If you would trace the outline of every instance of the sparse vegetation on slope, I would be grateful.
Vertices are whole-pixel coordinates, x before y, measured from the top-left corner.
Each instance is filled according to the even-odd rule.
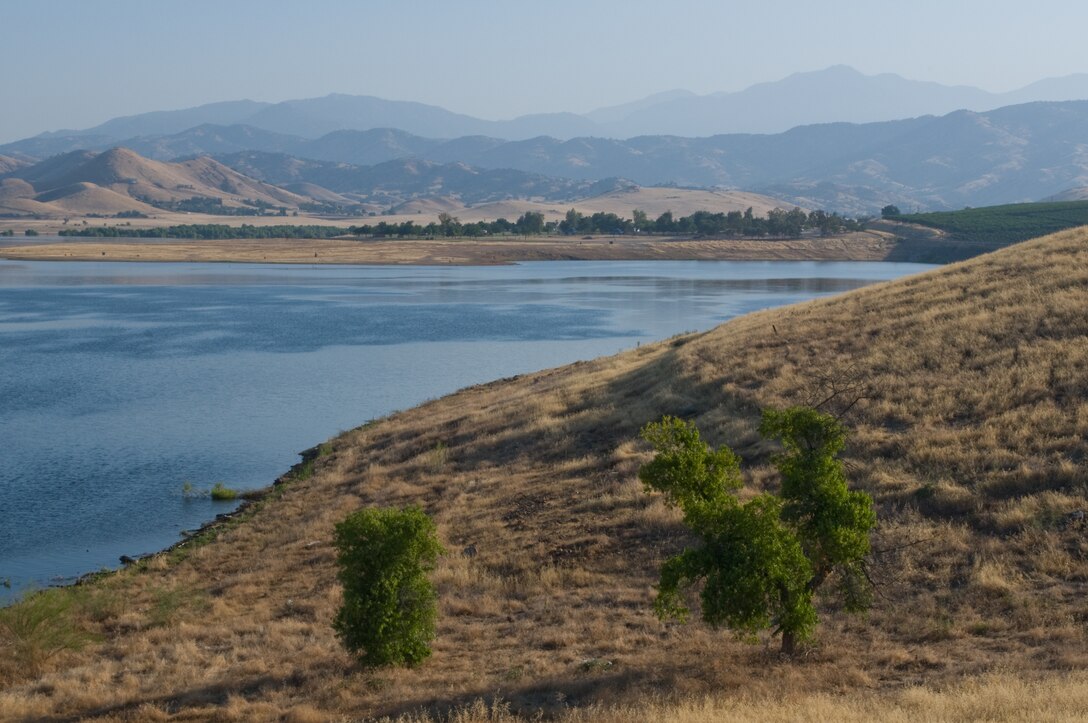
[[[803,707],[845,719],[910,718],[922,707],[936,719],[1044,717],[1075,719],[1084,707],[1088,568],[1088,314],[1088,230],[1073,230],[919,276],[792,307],[743,316],[709,332],[681,337],[609,357],[471,388],[341,435],[313,460],[313,476],[286,487],[251,520],[224,531],[174,564],[162,556],[99,583],[119,592],[125,604],[102,617],[77,619],[103,642],[53,657],[40,676],[9,668],[0,706],[8,717],[273,718],[327,719],[456,711],[480,698],[506,700],[513,712],[563,714],[597,720],[745,713],[752,719],[794,718]],[[817,598],[822,627],[800,660],[784,663],[770,648],[731,640],[700,625],[665,626],[653,615],[654,586],[661,563],[689,543],[678,513],[643,492],[636,473],[651,453],[637,438],[640,426],[667,413],[696,422],[712,445],[727,443],[744,459],[749,488],[776,490],[771,458],[778,449],[757,434],[760,408],[813,403],[827,388],[858,382],[865,393],[848,415],[853,434],[843,456],[852,483],[873,496],[878,518],[870,563],[877,594],[866,621],[844,615],[833,599]],[[440,618],[432,658],[416,669],[364,673],[340,646],[331,625],[341,601],[332,543],[334,524],[361,507],[420,504],[433,519],[449,552],[435,566]],[[159,591],[181,589],[195,594],[162,625],[149,624]],[[431,463],[439,441],[446,451],[443,465]],[[972,679],[1014,669],[1016,677]]]

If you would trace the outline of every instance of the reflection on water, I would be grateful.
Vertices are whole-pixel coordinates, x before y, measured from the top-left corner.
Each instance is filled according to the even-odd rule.
[[[180,490],[186,481],[205,488],[219,481],[241,488],[265,486],[296,460],[295,452],[367,420],[477,382],[606,354],[683,331],[707,328],[737,314],[841,291],[929,268],[918,264],[799,262],[545,262],[499,267],[289,267],[262,265],[0,262],[0,434],[5,454],[0,470],[0,581],[10,577],[14,587],[56,582],[177,541],[180,530],[192,528],[227,508],[205,499],[185,499]]]

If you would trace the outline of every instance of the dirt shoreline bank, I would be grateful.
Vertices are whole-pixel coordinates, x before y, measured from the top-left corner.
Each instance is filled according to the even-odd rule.
[[[526,261],[569,260],[812,260],[827,261],[932,260],[933,253],[943,251],[932,244],[910,244],[918,248],[904,249],[904,241],[887,232],[859,232],[831,238],[809,238],[782,240],[727,239],[650,239],[623,237],[502,239],[498,240],[439,240],[267,239],[205,240],[116,239],[65,241],[0,247],[0,258],[16,260],[208,262],[307,264],[461,265],[495,265]]]

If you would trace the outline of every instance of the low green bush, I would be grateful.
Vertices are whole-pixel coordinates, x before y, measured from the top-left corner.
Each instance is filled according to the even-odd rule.
[[[338,577],[343,586],[343,604],[336,617],[334,627],[345,647],[356,655],[361,663],[369,667],[388,665],[417,665],[430,655],[430,641],[434,639],[437,613],[436,594],[427,576],[443,549],[438,540],[434,523],[419,507],[412,506],[402,510],[369,508],[354,513],[336,526],[334,535],[339,569]]]
[[[212,500],[219,501],[228,501],[236,499],[238,495],[237,491],[227,487],[221,482],[217,482],[212,488],[209,493]]]

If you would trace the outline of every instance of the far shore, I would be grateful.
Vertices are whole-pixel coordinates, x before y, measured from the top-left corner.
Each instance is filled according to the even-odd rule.
[[[564,260],[772,260],[945,262],[969,257],[987,249],[968,248],[934,239],[910,239],[880,230],[851,233],[827,238],[816,237],[780,240],[746,239],[673,239],[614,236],[475,239],[276,239],[192,240],[146,239],[80,239],[0,247],[0,258],[19,260],[64,261],[207,262],[302,264],[406,265],[495,265],[531,261]]]

